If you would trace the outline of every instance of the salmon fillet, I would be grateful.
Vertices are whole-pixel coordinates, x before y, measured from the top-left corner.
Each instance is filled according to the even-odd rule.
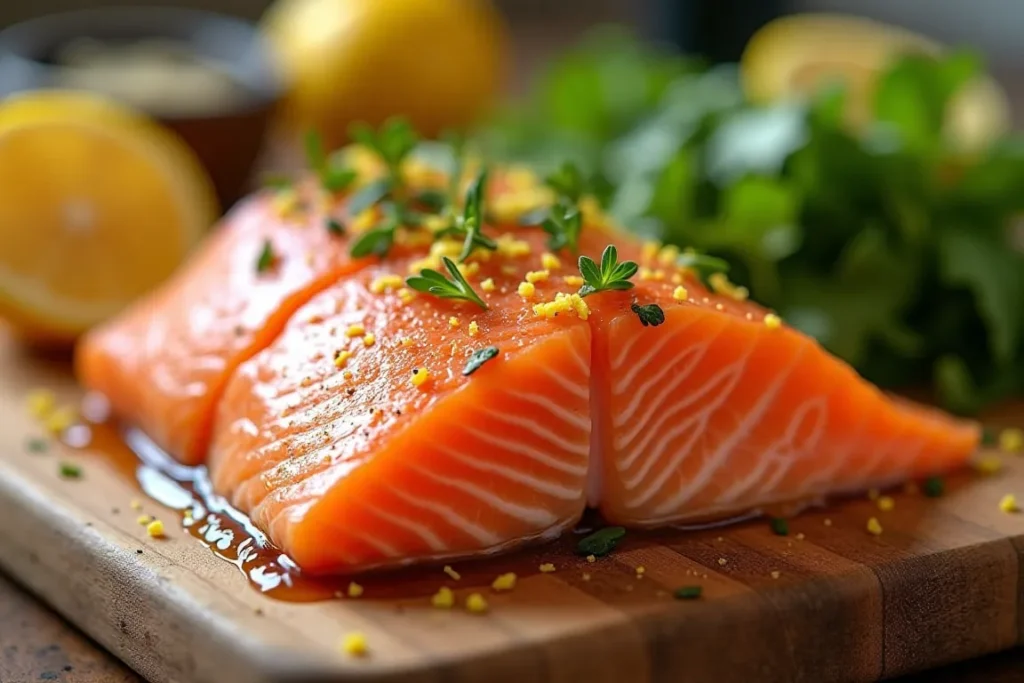
[[[575,254],[546,252],[545,232],[510,224],[486,230],[499,242],[496,252],[477,252],[460,268],[488,307],[409,291],[404,278],[459,252],[458,240],[414,241],[383,259],[351,260],[349,239],[330,235],[315,212],[290,225],[257,197],[229,217],[196,258],[166,287],[85,339],[79,350],[79,372],[86,385],[109,395],[116,410],[184,462],[208,461],[214,488],[251,516],[306,572],[341,573],[498,552],[528,541],[554,536],[575,522],[589,505],[611,522],[636,528],[727,516],[779,503],[869,488],[947,471],[964,463],[980,440],[979,426],[885,395],[807,337],[720,282],[713,293],[689,270],[676,266],[676,253],[655,250],[613,230],[587,226],[580,237],[579,251],[596,259],[609,242],[641,266],[632,289],[572,297],[582,284]],[[257,274],[253,260],[268,238],[281,259],[272,271]],[[638,306],[660,306],[664,320],[641,322]],[[470,373],[466,365],[480,353],[494,353]]]
[[[325,214],[315,209],[297,222],[289,220],[274,208],[272,195],[262,194],[243,202],[223,220],[195,255],[174,277],[114,320],[91,331],[76,349],[76,372],[84,386],[107,395],[115,412],[143,429],[160,446],[188,465],[204,461],[214,410],[224,384],[239,363],[270,343],[297,308],[345,273],[363,266],[349,257],[350,241],[327,232]],[[260,273],[256,265],[267,243],[275,257],[275,263]]]

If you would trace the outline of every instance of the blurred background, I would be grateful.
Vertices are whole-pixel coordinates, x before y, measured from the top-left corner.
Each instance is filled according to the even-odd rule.
[[[406,117],[425,139],[459,130],[473,151],[496,163],[523,165],[542,178],[569,162],[584,180],[587,198],[632,233],[705,252],[727,264],[732,281],[886,388],[915,392],[966,414],[1024,394],[1024,141],[1016,131],[1024,120],[1024,3],[1008,0],[289,0],[166,0],[158,3],[39,0],[0,3],[0,317],[32,343],[67,343],[166,278],[198,243],[218,215],[273,174],[292,174],[311,162],[300,141],[312,129],[328,150],[346,145],[350,123]],[[99,94],[100,102],[52,95],[55,87]],[[86,266],[69,270],[67,260],[92,253]],[[106,186],[132,186],[132,202]],[[144,222],[149,241],[132,241]],[[19,189],[36,177],[38,192]]]

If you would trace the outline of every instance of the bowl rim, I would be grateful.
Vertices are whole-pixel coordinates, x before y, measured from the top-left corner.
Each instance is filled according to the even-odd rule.
[[[271,43],[256,23],[242,18],[208,10],[165,6],[110,6],[57,12],[16,22],[0,29],[0,58],[19,62],[21,66],[40,72],[48,72],[62,68],[42,60],[32,54],[31,46],[74,33],[73,27],[80,27],[83,35],[88,32],[88,28],[110,21],[138,25],[138,38],[167,36],[166,27],[171,24],[199,26],[206,25],[218,26],[244,37],[251,49],[245,50],[246,54],[255,53],[259,68],[254,78],[251,68],[247,76],[238,76],[249,92],[248,105],[229,108],[232,113],[265,107],[279,100],[288,88],[283,68]],[[241,56],[232,60],[222,60],[233,67],[245,62]],[[152,33],[148,33],[147,27],[153,27]],[[194,45],[189,41],[182,41],[187,45]]]

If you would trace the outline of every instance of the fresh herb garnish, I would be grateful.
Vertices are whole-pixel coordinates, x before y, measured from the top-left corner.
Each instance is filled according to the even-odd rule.
[[[311,169],[318,172],[327,165],[327,157],[322,138],[320,134],[315,130],[307,130],[303,139],[303,146],[307,163]]]
[[[454,262],[446,256],[441,258],[452,279],[448,279],[438,271],[431,269],[423,269],[419,276],[410,277],[406,281],[409,287],[420,292],[432,294],[441,298],[471,301],[486,310],[487,306],[465,279]]]
[[[499,353],[499,349],[495,346],[490,346],[475,351],[469,358],[462,373],[465,376],[469,376],[475,372],[487,362],[495,358]]]
[[[389,202],[382,205],[384,216],[383,220],[374,227],[367,230],[359,235],[354,241],[350,249],[351,256],[355,258],[361,258],[372,255],[383,257],[389,252],[394,243],[397,231],[400,226],[400,216],[398,207]]]
[[[271,174],[264,177],[262,183],[266,187],[278,191],[283,191],[291,188],[293,184],[292,179],[284,175],[276,174]]]
[[[463,247],[459,257],[460,262],[465,261],[475,248],[481,248],[493,251],[497,248],[496,242],[482,233],[483,221],[483,201],[485,194],[487,178],[487,172],[485,168],[477,177],[468,189],[462,216],[456,219],[456,229],[465,233]]]
[[[649,304],[641,305],[634,301],[631,305],[631,309],[637,316],[644,327],[649,325],[655,327],[665,322],[665,315],[663,309],[656,304]]]
[[[273,249],[273,244],[269,239],[265,239],[260,252],[257,258],[256,265],[256,269],[257,273],[263,273],[271,269],[276,262],[277,257]]]
[[[349,186],[357,176],[355,171],[345,167],[328,157],[320,134],[314,130],[309,130],[304,137],[304,147],[307,164],[316,173],[322,187],[330,192],[340,192]]]
[[[725,272],[729,270],[729,264],[726,260],[712,256],[691,251],[681,253],[677,260],[678,267],[689,268],[704,272],[714,272],[716,271]]]
[[[926,496],[932,498],[941,497],[945,491],[945,481],[940,477],[934,476],[925,480],[923,487],[923,491]]]
[[[449,197],[444,193],[435,189],[427,189],[419,192],[414,197],[416,204],[421,205],[432,213],[437,214],[442,212],[449,203]]]
[[[394,186],[400,186],[402,182],[401,165],[419,142],[419,137],[405,118],[390,118],[376,131],[365,123],[356,123],[350,129],[350,137],[360,144],[376,152],[386,166],[388,175]]]
[[[633,288],[634,284],[629,280],[638,270],[637,264],[631,261],[617,262],[617,249],[612,245],[608,245],[602,253],[600,269],[592,259],[586,256],[579,256],[578,267],[585,281],[578,294],[582,297],[602,291],[625,290]]]
[[[392,188],[392,184],[390,180],[386,178],[382,178],[371,182],[361,188],[350,197],[347,206],[347,212],[350,217],[354,217],[388,197]]]
[[[324,189],[330,192],[335,193],[341,192],[346,189],[354,182],[357,177],[357,172],[352,169],[342,167],[330,166],[323,171],[320,176],[320,182]]]
[[[996,430],[988,426],[982,428],[981,444],[985,446],[995,446],[998,442],[998,436]]]
[[[564,162],[556,171],[548,175],[544,181],[547,186],[554,190],[556,194],[574,204],[579,202],[585,190],[585,185],[582,173],[577,165],[571,162]]]
[[[80,478],[82,474],[82,470],[80,466],[76,464],[67,462],[61,462],[58,470],[61,477],[65,478],[74,479]]]
[[[601,529],[587,536],[579,541],[575,552],[579,555],[586,556],[593,555],[596,557],[602,557],[612,552],[624,537],[626,533],[624,527],[614,526]]]
[[[29,452],[36,453],[42,453],[47,451],[49,447],[48,443],[45,439],[37,437],[27,439],[26,447]]]
[[[674,598],[678,600],[691,600],[701,598],[703,590],[702,586],[696,585],[691,586],[686,586],[676,589],[673,593]]]
[[[789,532],[788,522],[785,518],[771,518],[770,525],[772,532],[776,535],[783,536],[787,536]]]
[[[558,203],[541,218],[537,217],[542,228],[549,236],[548,247],[554,252],[566,247],[575,253],[578,249],[578,242],[580,233],[582,229],[582,216],[580,210],[574,205]],[[532,216],[530,218],[520,220],[535,220]]]
[[[326,222],[326,226],[328,233],[334,236],[341,236],[345,234],[345,229],[343,224],[336,219],[330,217]]]

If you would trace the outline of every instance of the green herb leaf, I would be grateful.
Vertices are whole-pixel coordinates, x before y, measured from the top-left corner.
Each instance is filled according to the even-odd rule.
[[[263,177],[262,184],[265,188],[281,191],[290,189],[293,185],[292,179],[285,175],[277,174],[271,174]]]
[[[926,496],[932,498],[941,497],[945,491],[945,482],[941,477],[935,476],[925,480],[923,487],[923,491]]]
[[[440,213],[448,206],[449,198],[445,193],[432,189],[428,189],[420,192],[415,196],[415,201],[433,213]]]
[[[593,555],[596,557],[602,557],[610,554],[624,537],[626,532],[623,527],[616,526],[612,527],[606,527],[587,536],[579,541],[576,550],[576,554],[584,556]]]
[[[431,269],[423,269],[419,276],[410,277],[406,281],[409,287],[420,292],[432,294],[440,298],[471,301],[486,310],[487,305],[472,288],[463,276],[454,262],[447,257],[442,257],[442,261],[451,277],[451,281],[438,271]]]
[[[770,519],[770,526],[773,533],[780,536],[787,536],[789,532],[788,521],[783,518],[779,518],[775,517]]]
[[[673,593],[674,598],[678,600],[691,600],[701,598],[703,591],[702,586],[696,585],[691,586],[686,586],[676,589]]]
[[[487,362],[498,356],[500,350],[495,346],[490,346],[475,351],[469,358],[462,373],[465,377],[474,373]]]
[[[356,171],[344,167],[327,165],[320,174],[320,181],[323,188],[329,192],[338,193],[346,189],[354,182],[358,175]]]
[[[665,322],[665,315],[663,309],[656,304],[639,305],[635,300],[631,305],[631,309],[638,317],[644,327],[649,326],[655,327]]]
[[[76,464],[67,462],[63,462],[59,464],[59,473],[62,478],[75,479],[82,477],[82,470],[80,466]]]
[[[483,169],[470,186],[467,192],[463,215],[457,223],[457,227],[465,232],[465,238],[462,251],[459,256],[459,261],[464,262],[474,250],[478,247],[493,251],[498,248],[496,242],[482,233],[482,226],[484,217],[483,202],[486,190],[487,170]]]
[[[564,162],[557,171],[548,175],[545,179],[544,183],[554,190],[556,194],[574,204],[580,200],[585,190],[585,186],[583,176],[578,166],[571,162]]]
[[[319,173],[326,166],[327,158],[322,138],[318,131],[314,130],[309,130],[304,134],[303,145],[308,166],[313,170]]]
[[[582,230],[582,214],[575,205],[560,203],[554,206],[551,210],[545,213],[543,217],[536,215],[532,217],[538,219],[542,228],[549,236],[548,246],[551,251],[556,251],[567,248],[573,252],[577,252],[579,236]]]
[[[46,452],[49,448],[49,443],[44,439],[38,437],[34,437],[27,440],[26,447],[29,452],[36,453],[41,453]]]
[[[419,140],[417,135],[408,122],[404,119],[396,117],[388,120],[376,131],[364,123],[358,123],[353,125],[350,130],[350,136],[358,143],[376,152],[388,168],[391,180],[397,185],[401,183],[401,164],[417,145]]]
[[[345,229],[342,223],[333,218],[329,218],[326,223],[328,233],[334,236],[341,236],[345,234]]]
[[[678,258],[677,265],[682,268],[690,268],[702,273],[719,272],[729,272],[729,263],[723,259],[694,251],[684,251]]]
[[[350,251],[351,257],[361,258],[373,255],[383,257],[388,253],[393,245],[395,236],[393,228],[386,226],[369,229],[362,233],[353,243]]]
[[[612,245],[608,245],[602,253],[600,269],[593,260],[586,256],[579,256],[578,266],[585,281],[578,294],[582,297],[602,291],[627,290],[635,285],[628,280],[635,275],[638,269],[637,263],[631,261],[617,262],[617,249]]]
[[[379,203],[390,195],[392,188],[392,184],[390,180],[386,178],[382,178],[367,184],[349,198],[347,206],[347,212],[350,217],[355,217],[367,209]]]
[[[257,273],[263,273],[269,270],[275,265],[277,258],[273,248],[273,244],[269,239],[265,239],[255,264]]]

